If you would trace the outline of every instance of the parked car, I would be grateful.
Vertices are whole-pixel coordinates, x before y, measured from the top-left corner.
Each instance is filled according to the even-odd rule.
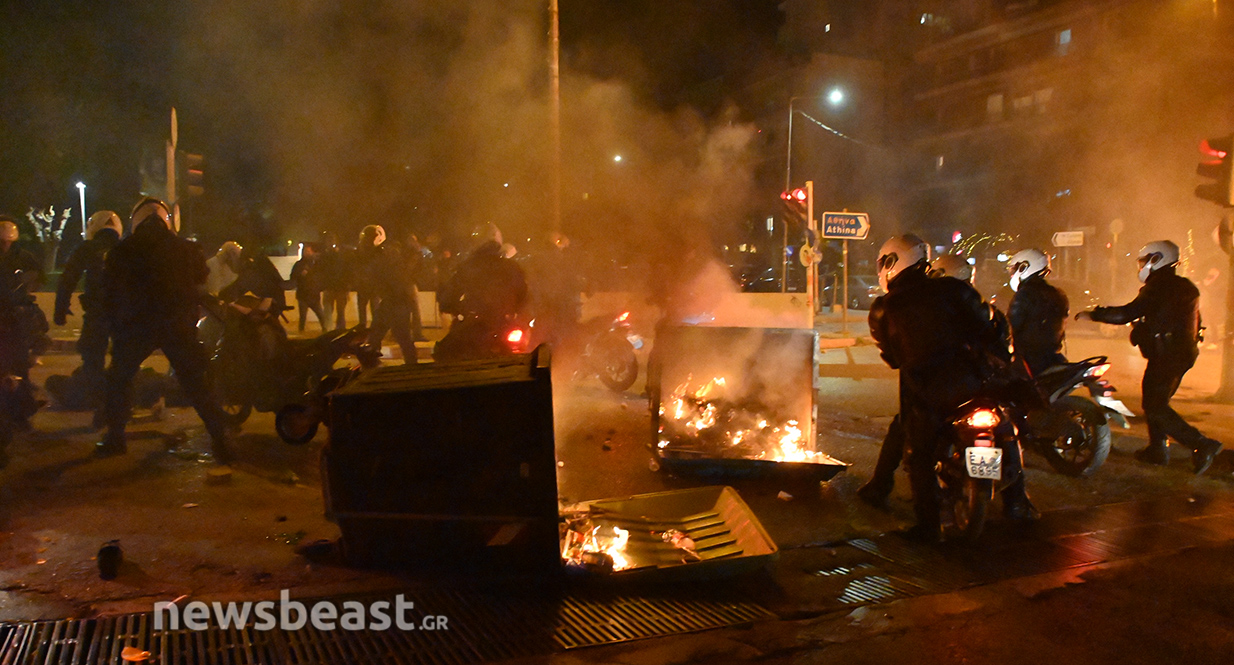
[[[848,305],[849,309],[869,310],[873,302],[882,292],[876,275],[850,275],[848,279]],[[835,293],[835,288],[839,283],[838,275],[820,275],[820,279],[824,280],[822,291],[822,302],[829,307],[837,303],[840,295]]]

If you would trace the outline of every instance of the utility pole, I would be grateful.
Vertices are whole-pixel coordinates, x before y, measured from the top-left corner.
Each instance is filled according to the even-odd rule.
[[[550,0],[550,87],[551,91],[550,112],[550,126],[552,157],[551,180],[552,231],[557,232],[561,230],[562,201],[561,127],[560,113],[561,109],[560,96],[559,35],[559,7],[558,0]]]
[[[176,110],[172,106],[170,116],[170,138],[166,143],[166,195],[165,202],[170,207],[175,205],[177,199],[176,192],[176,150],[178,139],[178,126]]]

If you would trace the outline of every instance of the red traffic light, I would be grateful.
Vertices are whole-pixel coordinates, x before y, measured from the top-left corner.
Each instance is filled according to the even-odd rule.
[[[1234,136],[1203,140],[1200,144],[1200,152],[1212,158],[1215,163],[1219,163],[1226,158],[1234,147]]]
[[[808,200],[808,194],[805,188],[798,188],[791,191],[782,192],[780,196],[783,200],[804,203]]]

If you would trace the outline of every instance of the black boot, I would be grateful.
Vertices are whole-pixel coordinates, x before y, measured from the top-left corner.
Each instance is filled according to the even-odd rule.
[[[96,443],[94,453],[96,457],[108,457],[122,455],[127,452],[126,436],[123,429],[119,430],[109,429],[102,441]]]
[[[1222,449],[1222,444],[1216,440],[1205,438],[1200,441],[1197,448],[1193,451],[1192,458],[1193,467],[1195,475],[1200,475],[1209,469],[1217,455]]]
[[[883,486],[883,485],[871,480],[859,488],[856,493],[858,498],[865,503],[876,508],[885,510],[888,508],[887,501],[890,494],[890,489]]]
[[[1169,462],[1168,442],[1161,442],[1159,443],[1152,442],[1145,448],[1134,452],[1134,458],[1143,463],[1161,466],[1167,466]]]

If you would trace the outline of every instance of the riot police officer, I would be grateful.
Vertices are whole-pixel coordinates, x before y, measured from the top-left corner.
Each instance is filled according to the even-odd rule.
[[[870,331],[886,364],[900,372],[900,410],[908,451],[908,465],[917,523],[907,535],[934,543],[941,539],[941,496],[936,467],[942,447],[941,437],[948,416],[962,403],[977,395],[983,386],[980,364],[998,361],[987,352],[995,345],[999,333],[989,307],[971,285],[953,278],[929,279],[928,247],[916,236],[908,235],[891,238],[881,247],[877,264],[880,284],[887,293],[874,301],[869,316]],[[1018,473],[1019,455],[1008,455],[1006,470],[1019,478],[1003,494],[1004,512],[1011,519],[1031,519],[1037,515],[1025,491],[1022,473]]]
[[[894,487],[894,474],[904,457],[905,437],[901,415],[897,414],[892,420],[880,449],[880,453],[870,480],[857,490],[857,497],[874,507],[885,508],[887,499]],[[932,278],[951,278],[970,284],[974,276],[972,265],[959,254],[942,254],[929,263],[928,275]],[[1009,350],[1011,345],[1010,328],[1001,312],[992,306],[987,305],[994,325],[993,336],[988,338],[991,344],[986,351],[1002,361],[1009,361],[1011,357]]]
[[[133,380],[142,363],[156,349],[162,350],[186,395],[203,421],[212,440],[215,459],[225,463],[230,457],[226,445],[226,416],[207,388],[205,354],[196,338],[196,324],[208,273],[205,257],[197,244],[176,236],[168,206],[157,199],[147,198],[137,204],[131,215],[132,233],[109,252],[104,263],[104,284],[107,303],[112,317],[113,347],[111,363],[107,371],[104,416],[108,430],[96,449],[96,454],[102,457],[126,453],[125,427],[130,416],[130,396]]]
[[[81,377],[83,384],[77,387],[96,394],[101,391],[110,332],[103,289],[103,271],[106,254],[120,241],[123,227],[120,217],[113,211],[106,210],[93,213],[87,223],[86,234],[87,240],[76,248],[68,258],[58,284],[53,318],[56,325],[63,326],[72,314],[71,305],[72,294],[84,274],[85,280],[83,291],[78,300],[82,311],[82,324],[77,349],[82,358]]]
[[[1014,293],[1008,311],[1015,347],[1016,357],[1026,363],[1031,373],[1036,376],[1053,366],[1066,363],[1062,350],[1065,339],[1064,325],[1069,313],[1069,303],[1065,293],[1045,280],[1051,269],[1049,256],[1039,249],[1031,248],[1016,253],[1008,259],[1009,283]]]
[[[1142,382],[1142,400],[1148,427],[1149,441],[1147,447],[1134,454],[1142,462],[1163,466],[1169,463],[1168,438],[1192,449],[1193,470],[1198,475],[1206,471],[1222,448],[1222,443],[1204,436],[1170,407],[1170,399],[1179,387],[1183,377],[1197,360],[1201,326],[1198,289],[1190,280],[1177,274],[1176,267],[1180,254],[1178,246],[1170,240],[1149,242],[1138,253],[1139,278],[1143,285],[1133,301],[1123,306],[1101,307],[1078,313],[1076,317],[1117,325],[1133,323],[1130,342],[1139,348],[1147,363]]]

